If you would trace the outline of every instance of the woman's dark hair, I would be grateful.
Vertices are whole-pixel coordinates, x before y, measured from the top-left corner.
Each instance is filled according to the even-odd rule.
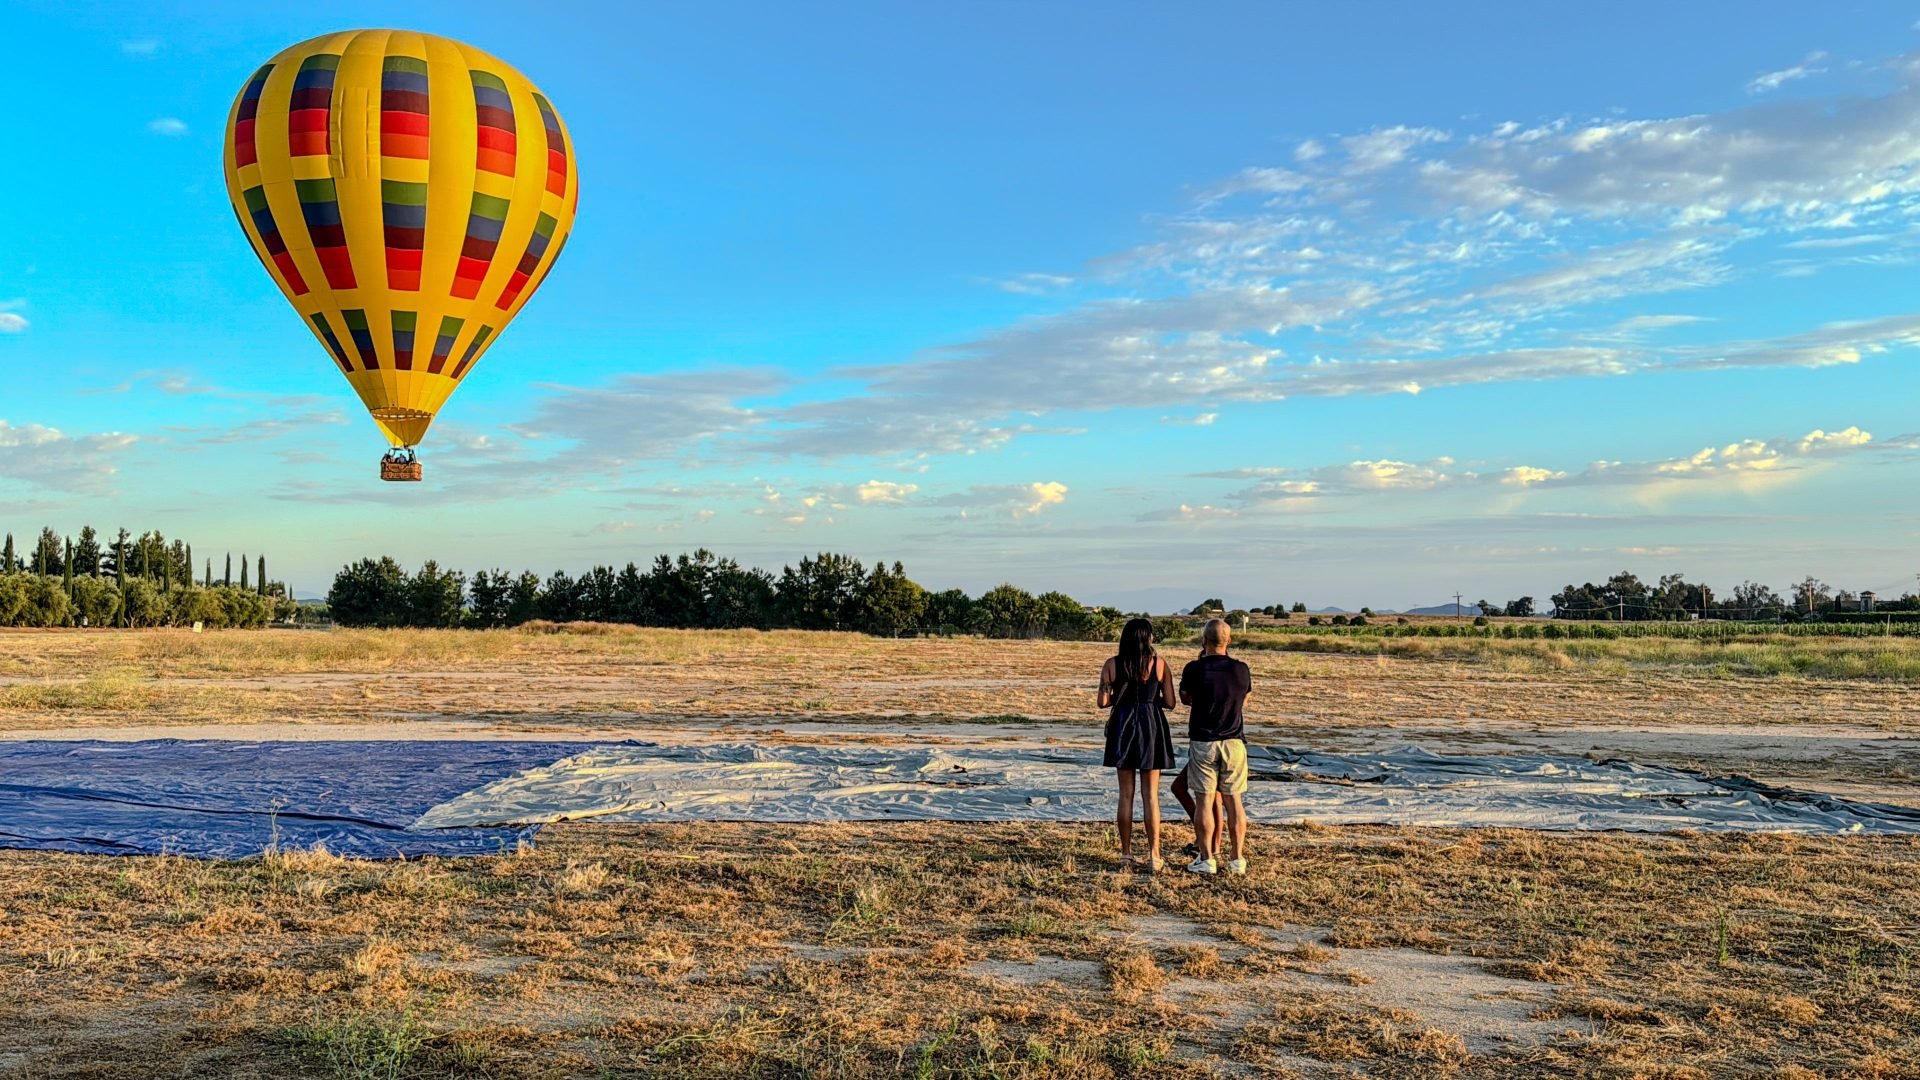
[[[1153,646],[1153,623],[1146,618],[1135,618],[1128,621],[1121,631],[1115,670],[1116,696],[1143,681],[1156,655]]]

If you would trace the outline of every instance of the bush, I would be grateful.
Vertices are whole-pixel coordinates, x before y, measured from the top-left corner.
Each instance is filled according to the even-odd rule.
[[[1489,626],[1489,620],[1484,614],[1475,616],[1472,625],[1478,628],[1483,628]]]
[[[1192,634],[1193,628],[1185,618],[1176,616],[1153,619],[1155,637],[1156,642],[1167,643],[1187,640]]]
[[[217,629],[227,626],[227,611],[218,594],[223,590],[211,588],[194,588],[176,593],[173,608],[173,617],[176,625],[191,626],[198,623],[209,629]]]
[[[20,619],[27,602],[27,577],[14,573],[0,573],[0,626],[14,626],[20,624]]]
[[[32,576],[25,578],[24,603],[21,607],[15,624],[35,628],[59,627],[67,624],[71,610],[70,603],[61,580],[53,577]]]
[[[140,628],[161,626],[166,623],[169,613],[168,599],[157,586],[144,579],[132,578],[127,581],[122,597],[126,619],[129,626]]]
[[[1354,616],[1349,620],[1348,625],[1356,627],[1363,627],[1367,625],[1369,621],[1366,614],[1363,614]]]
[[[74,579],[74,620],[88,627],[110,627],[115,625],[120,610],[121,598],[119,592],[110,581],[89,576],[81,576]]]
[[[1333,626],[1345,626],[1349,624],[1348,616],[1338,614],[1333,616],[1331,621]]]
[[[1317,627],[1322,625],[1322,620],[1320,616],[1316,615],[1311,615],[1307,620],[1309,626]]]

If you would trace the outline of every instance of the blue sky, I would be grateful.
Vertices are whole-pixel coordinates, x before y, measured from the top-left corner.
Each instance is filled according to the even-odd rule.
[[[325,30],[392,24],[391,5],[23,4],[11,6],[3,138],[17,150],[0,191],[0,523],[12,531],[158,526],[207,550],[265,551],[304,594],[362,553],[552,570],[707,546],[771,568],[817,549],[902,560],[923,584],[981,589],[1005,579],[1132,607],[1221,594],[1235,602],[1416,606],[1459,592],[1505,600],[1616,572],[1684,572],[1727,590],[1744,578],[1896,591],[1915,571],[1920,382],[1920,5],[1610,5],[1605,18],[1531,5],[1218,5],[1197,18],[1176,5],[411,5],[405,23],[494,51],[537,82],[569,121],[584,191],[574,236],[542,290],[452,400],[423,449],[428,483],[384,486],[371,478],[382,440],[237,232],[220,179],[220,135],[233,94],[266,56]]]

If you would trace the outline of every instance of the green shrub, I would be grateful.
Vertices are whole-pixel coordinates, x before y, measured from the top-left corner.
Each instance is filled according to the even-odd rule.
[[[107,580],[89,576],[75,577],[73,586],[74,616],[77,622],[84,620],[84,625],[91,627],[114,627],[120,608],[121,598],[118,590]]]

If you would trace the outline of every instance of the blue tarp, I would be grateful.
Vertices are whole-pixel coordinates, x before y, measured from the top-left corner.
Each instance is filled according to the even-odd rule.
[[[537,827],[482,827],[416,830],[409,827],[427,809],[477,787],[578,752],[587,744],[503,741],[374,741],[252,742],[157,740],[140,742],[58,741],[0,742],[0,847],[88,853],[175,854],[207,858],[253,857],[271,846],[306,850],[318,845],[339,855],[374,858],[484,854],[512,850]]]

